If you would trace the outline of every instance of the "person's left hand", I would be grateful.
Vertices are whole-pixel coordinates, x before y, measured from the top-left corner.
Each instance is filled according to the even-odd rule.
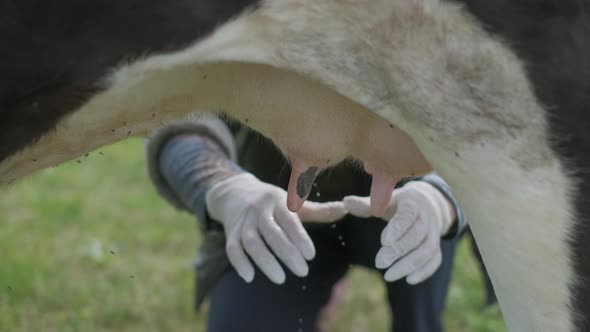
[[[401,188],[395,189],[382,219],[389,222],[381,234],[381,242],[382,246],[376,257],[376,267],[380,269],[387,269],[384,280],[392,282],[405,277],[408,284],[417,284],[434,274],[442,262],[442,255],[440,247],[440,237],[448,232],[455,219],[455,212],[450,203],[440,191],[428,183],[421,181],[413,181],[406,184]],[[348,196],[343,201],[345,208],[354,216],[365,218],[371,217],[370,197]]]

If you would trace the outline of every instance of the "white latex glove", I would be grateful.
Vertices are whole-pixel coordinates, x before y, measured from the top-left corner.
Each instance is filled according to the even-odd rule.
[[[285,281],[286,275],[276,259],[280,260],[296,275],[304,278],[308,273],[307,261],[315,257],[315,248],[301,221],[332,222],[342,218],[347,213],[341,202],[322,203],[306,202],[298,213],[289,212],[286,203],[286,192],[279,187],[262,182],[250,173],[243,173],[223,180],[215,184],[206,194],[206,205],[210,216],[223,224],[227,239],[226,250],[230,262],[240,276],[249,283],[254,279],[254,269],[246,253],[266,276],[274,283],[281,284]]]
[[[444,195],[437,189],[428,183],[420,181],[413,181],[406,184],[401,188],[394,190],[383,219],[388,222],[381,235],[381,242],[382,246],[376,257],[376,267],[380,269],[386,269],[385,280],[392,282],[405,277],[408,284],[417,284],[431,276],[440,266],[442,259],[442,254],[440,248],[440,237],[447,233],[455,219],[455,211]],[[364,218],[371,217],[370,206],[370,197],[347,196],[343,201],[345,208],[353,215]]]

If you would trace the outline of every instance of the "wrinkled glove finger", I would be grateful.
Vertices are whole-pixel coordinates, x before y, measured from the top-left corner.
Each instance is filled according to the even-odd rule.
[[[437,251],[436,249],[440,250],[439,248],[435,248],[432,244],[434,241],[427,238],[417,248],[401,258],[392,265],[385,273],[385,281],[392,282],[404,278],[426,264],[432,257],[436,255]]]
[[[413,285],[420,283],[425,280],[431,276],[437,271],[440,266],[442,262],[442,254],[439,250],[432,259],[427,262],[424,266],[420,268],[416,271],[408,275],[406,279],[408,284]]]
[[[376,267],[380,269],[388,268],[395,262],[419,246],[428,235],[428,230],[424,222],[419,218],[400,238],[391,245],[383,246],[379,251],[376,257],[375,262]]]
[[[286,277],[282,268],[276,259],[269,250],[263,241],[256,227],[245,226],[241,234],[241,238],[242,244],[246,252],[258,267],[273,283],[280,284],[284,283]]]
[[[345,209],[352,215],[361,218],[368,218],[372,216],[370,205],[370,197],[350,196],[346,196],[342,201]]]
[[[299,217],[302,222],[321,222],[330,223],[341,219],[348,213],[344,206],[342,202],[333,202],[321,203],[306,201],[302,207],[297,213]]]
[[[240,241],[239,234],[239,230],[236,230],[229,234],[228,233],[226,244],[226,251],[228,259],[240,277],[249,283],[253,280],[255,272],[253,267],[250,261],[245,253]]]
[[[406,196],[400,196],[397,205],[397,209],[395,214],[385,227],[381,235],[381,244],[384,246],[393,246],[399,239],[402,236],[415,224],[419,216],[419,207],[416,201]]]
[[[309,269],[307,263],[295,245],[291,243],[291,242],[272,216],[268,216],[265,220],[259,223],[258,227],[265,241],[277,258],[281,261],[296,275],[300,277],[304,277],[307,276]]]
[[[290,211],[285,207],[278,207],[274,212],[273,216],[283,231],[289,239],[298,249],[306,260],[312,260],[315,256],[315,248],[312,241],[296,213]]]

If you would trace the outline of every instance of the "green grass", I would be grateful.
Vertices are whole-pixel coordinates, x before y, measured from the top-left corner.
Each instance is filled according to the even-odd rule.
[[[193,273],[190,266],[200,239],[193,217],[176,211],[159,198],[146,176],[142,141],[130,140],[92,153],[88,156],[33,176],[0,193],[0,331],[204,331],[205,312],[195,316],[192,310],[193,290]],[[484,295],[478,270],[469,252],[468,242],[463,241],[458,252],[444,320],[448,331],[506,331],[498,309],[481,312]],[[383,284],[375,274],[356,268],[350,276],[349,284],[375,285],[371,287],[349,287],[344,306],[339,311],[330,331],[385,331],[390,321],[383,293]]]

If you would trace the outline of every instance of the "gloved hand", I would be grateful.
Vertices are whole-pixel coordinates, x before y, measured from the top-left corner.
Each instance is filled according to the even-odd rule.
[[[298,213],[289,212],[286,203],[286,192],[281,188],[262,182],[250,173],[241,173],[218,182],[206,193],[206,203],[208,212],[211,217],[223,224],[227,239],[226,250],[230,262],[240,276],[247,282],[252,282],[254,275],[254,269],[246,253],[267,277],[274,283],[281,284],[285,281],[285,274],[276,258],[280,259],[296,276],[305,277],[308,272],[307,260],[313,259],[315,255],[315,248],[301,221],[332,222],[340,219],[347,213],[341,202],[322,203],[306,202]]]
[[[440,191],[428,183],[420,181],[411,181],[400,188],[394,190],[384,215],[383,219],[388,222],[381,235],[381,242],[382,246],[376,257],[376,267],[380,269],[386,269],[385,280],[392,282],[405,277],[408,284],[417,284],[431,276],[440,266],[442,259],[442,254],[440,248],[440,239],[451,227],[455,218],[455,212],[450,203]],[[349,196],[344,198],[343,203],[350,214],[364,218],[371,217],[370,197]]]

